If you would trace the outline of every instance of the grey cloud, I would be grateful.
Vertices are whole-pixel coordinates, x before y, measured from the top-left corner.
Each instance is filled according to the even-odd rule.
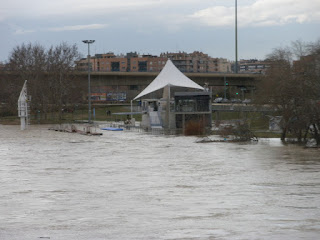
[[[266,1],[262,0],[258,0],[250,5],[238,7],[238,22],[240,26],[260,26],[281,25],[294,22],[298,23],[311,22],[320,22],[320,2],[317,0],[308,0],[304,1],[296,0],[270,0]],[[190,16],[193,19],[197,20],[201,23],[209,26],[213,26],[217,27],[222,26],[232,26],[234,23],[234,7],[214,6],[216,7],[210,7],[196,12]]]

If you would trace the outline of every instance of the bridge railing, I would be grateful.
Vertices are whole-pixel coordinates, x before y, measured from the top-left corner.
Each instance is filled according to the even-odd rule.
[[[274,108],[270,106],[256,105],[252,104],[248,105],[242,104],[213,104],[212,107],[212,111],[214,112],[218,111],[233,112],[237,112],[241,111],[246,112],[274,112],[275,110]]]

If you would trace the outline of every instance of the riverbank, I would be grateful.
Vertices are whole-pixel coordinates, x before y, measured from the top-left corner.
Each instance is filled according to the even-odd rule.
[[[218,121],[213,113],[213,122],[224,125],[222,123],[230,124],[242,121],[248,122],[250,131],[258,138],[280,138],[281,136],[280,132],[270,131],[268,130],[269,124],[269,119],[265,116],[259,113],[249,113],[243,116],[239,113],[221,113]],[[64,109],[60,119],[58,112],[43,113],[39,112],[31,114],[30,123],[34,125],[43,124],[62,124],[82,122],[88,121],[88,109],[86,105],[68,107]],[[130,112],[132,107],[128,104],[107,104],[103,105],[99,104],[92,104],[92,120],[96,122],[108,122],[112,121],[116,122],[120,122],[125,120],[127,116],[125,115],[115,115],[112,113],[126,112]],[[20,125],[20,119],[16,116],[7,116],[5,117],[0,117],[0,124],[5,125]],[[141,115],[134,115],[134,117],[137,122],[141,121]],[[214,132],[212,134],[218,134],[220,133]],[[239,118],[244,117],[246,118]]]
[[[49,120],[47,121],[41,121],[41,123],[38,123],[30,124],[35,126],[40,125],[46,125],[50,124],[53,125],[68,124],[72,125],[71,124],[87,123],[87,120],[73,120],[72,122],[68,121],[61,121],[61,123],[60,123],[56,121]],[[253,131],[254,135],[259,138],[280,138],[280,135],[282,135],[278,132],[274,132],[266,130],[265,131],[259,130]],[[13,118],[1,119],[0,121],[0,125],[20,125],[20,119],[15,117]],[[114,121],[93,121],[97,123],[97,124],[101,124],[113,122]],[[212,134],[219,134],[218,131],[212,131]],[[116,124],[120,124],[121,121],[115,121],[114,123]],[[137,123],[139,123],[138,120]]]

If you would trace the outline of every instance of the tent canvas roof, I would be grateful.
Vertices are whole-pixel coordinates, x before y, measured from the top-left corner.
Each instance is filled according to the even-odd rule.
[[[203,90],[204,88],[194,82],[177,69],[170,59],[168,59],[166,64],[162,70],[156,78],[138,95],[134,98],[134,100],[160,89],[165,87],[169,85],[170,86],[182,87],[199,89]]]

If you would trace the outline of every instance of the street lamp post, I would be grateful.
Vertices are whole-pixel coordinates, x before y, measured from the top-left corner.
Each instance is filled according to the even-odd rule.
[[[88,122],[91,123],[91,89],[90,85],[91,87],[90,80],[90,44],[95,42],[95,40],[83,40],[83,43],[88,44],[88,57],[87,55],[88,61]]]
[[[235,0],[235,73],[238,73],[238,39],[237,24],[237,0]]]

